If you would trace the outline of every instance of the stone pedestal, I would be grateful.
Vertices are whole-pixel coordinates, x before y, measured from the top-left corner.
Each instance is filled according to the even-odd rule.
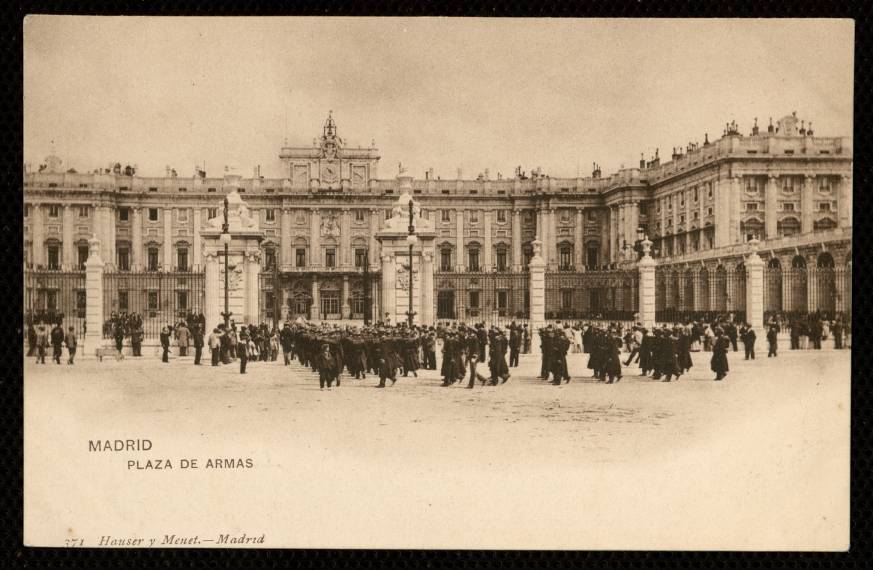
[[[89,256],[85,263],[86,273],[86,333],[83,340],[83,355],[94,355],[94,350],[102,345],[102,329],[104,321],[103,314],[103,273],[105,264],[101,255],[101,241],[94,235],[89,241]]]
[[[639,281],[639,301],[638,305],[639,319],[643,327],[651,330],[654,328],[656,319],[656,297],[655,270],[656,264],[650,253],[652,242],[646,237],[641,244],[644,252],[643,257],[638,261]]]
[[[533,256],[529,263],[529,275],[530,315],[531,353],[537,355],[541,354],[540,337],[538,333],[539,329],[545,325],[545,276],[546,262],[542,255],[542,243],[538,238],[532,242]]]
[[[763,328],[763,320],[764,304],[763,300],[764,288],[764,281],[763,276],[764,262],[757,253],[758,242],[757,238],[749,241],[749,244],[752,250],[745,262],[747,274],[746,279],[746,320],[754,330],[758,338],[763,338],[764,333]]]
[[[392,214],[376,237],[381,245],[382,277],[382,297],[381,320],[390,319],[391,324],[407,322],[410,302],[409,293],[411,287],[413,319],[414,324],[433,325],[433,263],[436,233],[433,222],[420,216],[420,207],[412,198],[412,177],[400,175],[398,179],[400,195],[394,206]],[[410,259],[409,246],[410,204],[412,204],[412,223],[416,239]]]
[[[203,255],[206,261],[205,292],[205,312],[207,331],[224,322],[222,314],[225,309],[225,274],[227,273],[228,308],[231,314],[229,319],[238,324],[259,323],[261,242],[265,236],[259,227],[257,218],[251,215],[230,180],[231,192],[228,196],[227,256],[225,256],[225,244],[222,240],[224,218],[222,204],[219,210],[219,216],[211,220],[208,227],[200,232],[203,245]]]

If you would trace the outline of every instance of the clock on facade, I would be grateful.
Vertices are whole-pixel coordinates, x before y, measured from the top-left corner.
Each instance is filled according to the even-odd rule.
[[[334,183],[338,180],[339,176],[339,165],[332,163],[326,163],[322,165],[321,174],[321,178],[323,182],[330,184]]]

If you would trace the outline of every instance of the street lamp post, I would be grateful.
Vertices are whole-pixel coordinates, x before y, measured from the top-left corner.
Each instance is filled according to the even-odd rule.
[[[408,326],[411,328],[413,324],[415,312],[413,309],[413,248],[418,239],[415,233],[413,206],[413,201],[410,197],[409,206],[409,221],[407,241],[409,245],[409,293],[407,317],[408,317]]]
[[[229,326],[229,319],[231,314],[229,310],[229,244],[232,238],[229,233],[228,211],[229,205],[228,199],[226,196],[223,203],[224,209],[223,215],[224,217],[220,239],[224,246],[224,263],[225,267],[224,280],[224,310],[222,314],[224,321],[225,331]]]

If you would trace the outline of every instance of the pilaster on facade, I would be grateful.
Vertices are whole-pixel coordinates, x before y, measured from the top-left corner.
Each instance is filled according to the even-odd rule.
[[[581,269],[584,265],[584,237],[585,233],[584,222],[585,218],[584,209],[580,207],[576,209],[576,213],[574,231],[574,264],[577,269]]]
[[[493,254],[492,236],[491,209],[486,208],[482,213],[484,236],[484,245],[483,270],[487,272],[491,270],[493,266],[492,258]]]
[[[769,174],[765,194],[765,231],[767,239],[772,239],[778,237],[778,216],[779,176],[776,174]]]
[[[162,264],[165,270],[170,270],[173,266],[173,209],[169,208],[165,208],[163,212],[163,262]]]
[[[352,267],[353,263],[351,248],[351,219],[350,208],[344,207],[341,211],[341,233],[340,238],[341,242],[339,255],[340,257],[340,266],[344,268],[348,268]]]
[[[73,207],[69,204],[64,204],[63,209],[62,244],[63,249],[62,256],[62,268],[67,271],[72,270],[75,266],[76,261],[75,252],[73,241]]]
[[[511,230],[512,236],[512,263],[513,271],[520,271],[523,263],[522,249],[521,216],[521,210],[517,208],[513,208],[512,213],[512,226]]]
[[[464,210],[455,210],[456,218],[456,271],[463,271],[465,263],[465,255],[466,251],[464,237]]]
[[[139,271],[145,267],[143,255],[143,231],[142,208],[138,205],[131,208],[131,228],[132,232],[131,257],[131,268],[135,271]]]
[[[320,212],[318,208],[313,208],[310,212],[310,264],[314,267],[320,267],[321,265],[320,224]]]
[[[853,202],[853,180],[851,175],[844,175],[840,177],[837,206],[838,210],[838,218],[837,222],[839,227],[852,227]]]

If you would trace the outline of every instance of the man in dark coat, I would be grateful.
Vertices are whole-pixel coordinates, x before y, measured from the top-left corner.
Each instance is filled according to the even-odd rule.
[[[766,336],[768,343],[768,357],[777,357],[778,339],[778,328],[776,324],[772,324],[769,329]]]
[[[68,364],[73,365],[77,349],[77,337],[75,333],[74,327],[70,326],[68,332],[64,339],[64,341],[67,347],[69,356],[68,360]]]
[[[509,367],[517,367],[519,363],[519,356],[521,345],[521,335],[519,330],[513,321],[510,327],[510,335],[509,342],[510,356]]]
[[[831,330],[834,338],[834,349],[843,349],[843,325],[841,320],[837,319],[834,323]]]
[[[333,380],[337,377],[337,367],[335,358],[331,353],[329,344],[323,343],[321,351],[316,359],[316,365],[318,370],[320,389],[331,388]]]
[[[541,341],[541,369],[540,378],[546,380],[548,379],[552,367],[551,365],[552,347],[553,337],[551,328],[547,327],[539,330],[539,333]]]
[[[193,342],[195,350],[194,361],[194,365],[201,365],[201,360],[204,343],[204,333],[203,329],[199,323],[192,325],[192,330]]]
[[[503,384],[509,379],[510,375],[506,361],[506,353],[508,344],[505,336],[501,331],[493,330],[489,350],[491,378],[491,385],[498,385],[498,378],[502,379]]]
[[[731,345],[734,352],[738,352],[737,340],[738,342],[738,332],[737,328],[735,324],[731,322],[732,323],[727,323],[726,329],[726,333],[729,339]]]
[[[729,370],[727,355],[730,345],[730,341],[726,336],[721,328],[716,330],[716,339],[713,346],[713,352],[711,360],[711,370],[716,373],[715,381],[721,381],[727,374]]]
[[[280,333],[280,342],[284,357],[284,363],[286,366],[290,364],[290,361],[293,356],[292,352],[293,350],[293,334],[289,323],[286,322],[283,327],[282,331]]]
[[[488,335],[482,323],[477,323],[476,333],[478,344],[478,356],[479,362],[484,362],[486,355],[486,346],[488,343]]]
[[[65,335],[63,329],[59,324],[55,324],[50,333],[50,341],[53,348],[53,359],[57,364],[61,364],[60,359],[62,355],[62,348]]]
[[[742,341],[744,345],[745,353],[745,360],[755,359],[755,352],[754,352],[756,337],[754,330],[747,322],[743,327],[742,332]]]
[[[249,342],[250,338],[247,327],[243,326],[240,331],[237,346],[237,355],[240,361],[240,374],[246,374],[246,369],[249,353]]]

